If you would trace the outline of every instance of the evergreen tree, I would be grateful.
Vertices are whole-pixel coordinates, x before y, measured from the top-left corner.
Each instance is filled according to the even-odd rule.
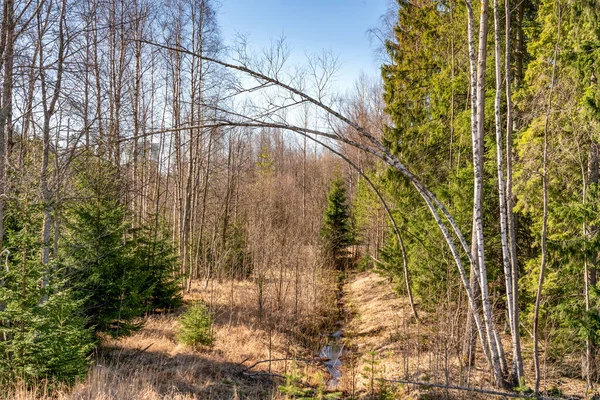
[[[147,312],[172,309],[181,305],[180,287],[176,270],[177,263],[173,248],[155,226],[152,230],[147,227],[134,229],[130,221],[131,217],[121,199],[121,185],[114,167],[108,162],[92,159],[81,165],[75,178],[82,200],[68,210],[66,258],[69,265],[69,282],[78,298],[82,299],[84,311],[88,318],[88,325],[98,332],[104,332],[114,336],[126,335],[141,327],[143,323],[139,318]],[[90,163],[96,164],[94,168],[89,167]]]
[[[97,168],[87,168],[79,172],[77,178],[84,200],[74,206],[68,213],[68,232],[69,248],[67,252],[72,269],[69,280],[78,297],[84,300],[84,310],[88,318],[88,324],[98,332],[104,332],[114,335],[128,334],[142,325],[134,320],[143,314],[145,302],[150,296],[153,287],[145,285],[150,275],[143,272],[134,257],[133,232],[128,220],[125,206],[121,203],[119,183],[114,171],[109,164],[97,161]]]
[[[146,296],[144,303],[147,312],[152,312],[172,310],[182,305],[180,276],[177,268],[179,264],[171,242],[165,239],[166,235],[161,235],[160,228],[156,225],[153,230],[145,227],[136,231],[133,246],[134,250],[132,255],[137,265],[135,269],[146,277],[139,291]]]
[[[327,200],[328,204],[324,214],[323,224],[321,230],[321,236],[324,241],[325,252],[330,255],[336,263],[343,254],[344,249],[353,243],[354,237],[351,217],[344,180],[339,176],[332,181]]]
[[[40,244],[38,237],[42,221],[42,205],[29,205],[29,198],[25,197],[9,203],[5,220],[6,224],[5,249],[2,255],[2,267],[0,271],[0,352],[0,385],[22,379],[28,382],[38,382],[43,379],[50,381],[73,383],[76,378],[85,374],[88,366],[88,358],[93,346],[91,331],[86,328],[86,318],[81,312],[83,300],[77,298],[72,291],[65,286],[62,277],[64,271],[57,262],[47,267],[42,264],[40,258]],[[44,277],[50,283],[44,288],[39,284]]]
[[[212,326],[214,322],[213,316],[207,306],[201,302],[196,302],[189,307],[181,316],[179,319],[180,329],[177,336],[180,342],[195,349],[199,346],[209,346],[213,344],[214,338],[212,330]]]
[[[411,171],[417,175],[449,209],[464,233],[471,231],[473,181],[470,139],[469,91],[467,47],[465,42],[466,22],[465,8],[458,3],[441,0],[410,1],[398,0],[398,18],[391,38],[385,43],[390,62],[382,66],[385,109],[391,120],[384,133],[384,143],[397,157],[411,167]],[[423,305],[430,304],[434,306],[441,292],[450,284],[447,259],[451,257],[442,235],[420,196],[406,179],[391,167],[382,176],[380,184],[390,195],[398,220],[404,220],[403,229],[409,232],[405,244],[410,267],[414,270],[413,279],[416,295],[420,297]],[[389,234],[386,249],[381,255],[389,266],[402,265],[402,257],[397,245]],[[489,211],[494,207],[494,201],[485,201]],[[494,182],[488,181],[485,188],[488,193]],[[495,225],[488,223],[486,229],[493,232]],[[493,245],[486,249],[495,251]],[[488,219],[493,217],[487,212]]]
[[[535,298],[540,270],[540,255],[539,246],[542,221],[540,174],[544,133],[548,134],[548,261],[542,293],[541,323],[557,327],[548,334],[552,339],[545,344],[549,352],[562,364],[567,365],[574,345],[582,349],[597,346],[600,329],[600,318],[597,311],[600,304],[595,274],[600,246],[600,239],[595,232],[600,222],[598,198],[598,163],[599,93],[596,76],[600,70],[599,51],[598,7],[586,2],[539,1],[527,51],[531,59],[525,72],[524,85],[515,95],[520,110],[522,127],[516,145],[519,157],[516,173],[517,210],[530,222],[523,227],[534,241],[528,244],[529,251],[522,255],[526,267],[521,282],[526,315],[533,315],[533,307],[529,306]],[[549,87],[553,89],[551,105],[549,99]],[[541,340],[547,340],[546,332],[541,332]],[[557,45],[559,52],[554,60],[554,52]],[[550,84],[554,72],[554,85]]]

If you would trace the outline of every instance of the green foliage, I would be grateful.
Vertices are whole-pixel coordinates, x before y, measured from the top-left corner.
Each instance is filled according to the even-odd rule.
[[[215,340],[212,331],[212,325],[214,321],[211,313],[206,305],[201,302],[196,302],[189,307],[181,316],[179,319],[180,327],[178,334],[178,339],[184,344],[193,348],[197,348],[199,346],[211,346]]]
[[[375,385],[376,379],[379,375],[380,371],[380,360],[376,359],[376,356],[379,354],[374,350],[372,350],[367,353],[366,365],[365,363],[363,374],[363,377],[368,380],[371,397],[373,397],[375,393]]]
[[[527,386],[523,377],[522,377],[520,382],[518,383],[520,384],[512,389],[516,392],[517,392],[528,395],[532,393],[533,391]]]
[[[225,251],[226,259],[223,263],[229,271],[232,277],[236,277],[239,279],[244,279],[249,277],[252,271],[251,253],[248,251],[247,240],[247,232],[243,225],[239,223],[234,223],[230,224],[225,220],[224,225],[225,229],[223,242],[227,250]]]
[[[75,378],[83,376],[87,371],[90,354],[93,348],[92,332],[85,328],[86,319],[81,313],[82,301],[74,297],[72,291],[59,288],[57,292],[49,295],[48,300],[41,304],[37,311],[44,316],[38,320],[33,340],[32,346],[29,350],[36,360],[35,372],[37,379],[41,378],[70,383],[74,383]]]
[[[368,230],[373,221],[378,219],[378,215],[383,212],[383,207],[379,198],[371,186],[362,176],[358,181],[357,189],[354,198],[352,208],[355,224],[356,240],[364,242],[365,238],[363,233]],[[380,182],[381,178],[377,175],[376,171],[365,171],[364,173],[370,178],[371,182]],[[383,186],[379,191],[383,191]]]
[[[391,62],[382,66],[386,111],[394,124],[386,129],[385,143],[390,150],[408,162],[417,174],[427,182],[432,180],[443,181],[449,171],[448,154],[457,150],[464,151],[469,139],[468,120],[464,126],[456,124],[453,140],[448,137],[453,122],[450,118],[453,106],[456,114],[467,107],[467,98],[462,96],[452,98],[452,92],[463,93],[468,89],[468,58],[452,55],[453,43],[460,43],[464,34],[458,26],[463,21],[464,9],[443,1],[428,1],[417,7],[406,0],[400,0],[397,20],[393,37],[386,42],[386,49]],[[453,6],[452,13],[446,11]]]
[[[63,272],[58,263],[43,265],[40,260],[40,244],[38,238],[42,221],[42,207],[38,205],[29,205],[27,197],[7,203],[6,214],[5,250],[2,254],[2,267],[0,274],[0,385],[16,379],[22,379],[29,383],[42,381],[73,383],[76,378],[85,375],[88,365],[88,357],[93,347],[92,335],[90,330],[86,328],[86,317],[80,313],[83,301],[75,296],[73,291],[65,287],[61,276]],[[44,288],[40,284],[44,278],[49,284]]]
[[[331,183],[330,191],[327,198],[328,204],[324,214],[323,223],[321,229],[321,235],[327,253],[337,260],[341,256],[344,249],[353,243],[354,237],[351,215],[347,197],[345,184],[342,178],[338,176]]]
[[[569,356],[575,351],[583,351],[587,340],[598,346],[600,336],[600,319],[597,310],[600,305],[596,287],[592,284],[589,289],[590,311],[586,311],[584,282],[585,268],[594,269],[598,262],[600,239],[594,232],[600,222],[598,186],[592,180],[591,170],[595,167],[590,158],[599,138],[597,134],[600,120],[599,104],[600,95],[596,77],[600,69],[598,54],[600,39],[597,7],[588,2],[558,2],[546,0],[539,2],[534,27],[528,32],[530,39],[527,50],[531,60],[526,70],[524,84],[515,97],[524,121],[516,143],[519,159],[515,173],[515,191],[517,195],[517,208],[528,221],[524,227],[532,239],[528,246],[529,250],[523,257],[524,270],[520,280],[522,298],[524,305],[524,320],[531,322],[540,266],[540,234],[542,223],[542,184],[541,179],[544,133],[548,135],[549,162],[547,168],[549,187],[548,230],[548,261],[546,277],[542,292],[543,298],[540,325],[553,327],[542,331],[542,339],[551,338],[546,345],[546,355],[559,365],[568,363]],[[547,114],[549,89],[552,85],[553,111]],[[559,10],[560,6],[560,41],[558,29]],[[553,56],[558,43],[558,57]],[[555,82],[551,85],[553,74]]]
[[[401,276],[403,273],[403,263],[400,246],[395,236],[390,234],[387,237],[383,247],[380,251],[380,256],[383,262],[381,263],[377,263],[377,269],[387,275],[393,277]]]
[[[144,279],[139,292],[145,295],[144,304],[147,312],[165,311],[175,309],[182,305],[181,287],[178,270],[179,263],[171,242],[156,225],[152,230],[146,227],[135,232],[133,247],[133,257],[137,264],[136,269]]]
[[[152,288],[145,284],[149,279],[149,272],[140,269],[139,264],[133,255],[135,250],[132,227],[128,220],[126,208],[120,201],[120,187],[114,171],[110,166],[99,162],[98,168],[87,168],[79,172],[78,182],[86,199],[75,205],[68,213],[68,235],[70,247],[67,252],[72,270],[69,275],[71,284],[79,298],[85,299],[83,308],[89,320],[89,324],[97,332],[105,332],[113,336],[126,335],[141,327],[141,322],[136,320],[145,310],[145,300],[151,297]]]
[[[4,250],[1,254],[2,266],[0,273],[0,383],[20,379],[30,383],[42,381],[72,383],[87,372],[90,355],[95,343],[94,332],[104,332],[114,335],[127,334],[141,325],[140,316],[147,312],[169,309],[180,305],[181,300],[177,276],[173,273],[178,265],[171,244],[158,231],[146,228],[132,229],[126,208],[120,201],[121,196],[119,182],[110,163],[86,159],[84,164],[75,163],[76,201],[54,205],[51,216],[66,224],[60,227],[61,239],[57,251],[51,251],[51,261],[46,265],[42,264],[40,234],[44,217],[44,205],[36,201],[28,187],[14,187],[5,208],[5,223]]]
[[[279,392],[288,396],[307,396],[311,394],[313,389],[307,388],[299,388],[298,383],[302,380],[303,376],[298,370],[295,360],[292,363],[289,373],[285,374],[286,383],[277,387]]]
[[[378,382],[377,397],[378,400],[392,400],[397,399],[403,397],[401,392],[394,385],[386,381],[382,380]]]
[[[261,147],[261,151],[258,155],[258,159],[256,163],[256,166],[259,173],[264,176],[268,176],[272,175],[275,171],[275,163],[272,156],[269,152],[269,150],[267,146],[263,144]]]
[[[290,397],[294,398],[303,399],[310,399],[313,392],[313,388],[300,387],[300,383],[304,375],[300,373],[295,362],[293,362],[289,373],[285,374],[285,378],[286,380],[285,385],[278,385],[278,391],[283,394]]]
[[[382,66],[385,106],[391,122],[384,131],[384,143],[447,207],[465,236],[469,238],[471,229],[473,180],[469,101],[469,61],[463,43],[466,30],[465,8],[454,2],[436,0],[423,2],[417,7],[409,1],[399,0],[398,16],[392,37],[385,43],[390,62]],[[448,287],[459,284],[457,273],[443,236],[422,199],[409,181],[394,169],[390,168],[375,181],[385,192],[404,240],[414,294],[422,306],[435,308],[440,296]],[[498,229],[495,187],[493,165],[486,164],[484,224],[486,238],[495,238]],[[383,262],[378,268],[399,279],[403,274],[403,258],[394,232],[390,225],[380,257]],[[492,279],[499,270],[497,255],[501,248],[498,241],[485,243],[490,262],[488,268]],[[485,142],[486,160],[494,161],[494,143],[489,140]],[[491,125],[491,112],[485,123]]]
[[[133,229],[127,209],[121,201],[121,187],[114,168],[108,163],[97,160],[87,160],[88,164],[77,172],[76,180],[83,199],[67,211],[67,227],[66,234],[68,245],[65,250],[69,271],[69,282],[77,297],[83,300],[83,309],[88,318],[88,324],[97,332],[103,332],[113,336],[126,335],[141,327],[144,322],[138,318],[148,311],[163,310],[177,307],[181,302],[175,270],[177,264],[173,249],[167,240],[159,234],[157,226],[152,230],[147,228]],[[88,166],[95,163],[94,167]]]
[[[361,272],[366,271],[372,268],[373,266],[373,262],[370,256],[368,255],[363,255],[359,260],[356,266],[357,271]]]
[[[320,372],[316,373],[318,374],[317,378],[318,382],[316,388],[306,386],[301,384],[304,375],[299,371],[295,362],[293,362],[289,373],[285,375],[286,381],[285,385],[278,385],[278,391],[290,398],[301,400],[337,400],[343,398],[343,392],[337,392],[335,391],[329,392],[325,390],[325,382]]]

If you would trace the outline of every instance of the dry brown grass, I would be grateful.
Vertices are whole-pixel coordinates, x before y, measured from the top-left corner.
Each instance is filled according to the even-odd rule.
[[[186,302],[199,299],[209,304],[215,315],[213,347],[196,351],[179,344],[177,340],[178,313],[150,316],[141,330],[129,337],[117,339],[106,339],[96,355],[86,380],[69,389],[54,390],[50,396],[42,384],[28,391],[22,384],[4,398],[14,399],[106,400],[211,399],[280,399],[277,389],[278,379],[263,374],[269,371],[276,374],[285,374],[292,365],[291,361],[264,362],[247,371],[247,367],[260,360],[277,359],[310,358],[314,356],[322,338],[318,333],[328,321],[328,313],[335,309],[333,301],[333,288],[326,283],[334,280],[323,275],[319,290],[325,294],[317,302],[309,303],[308,296],[300,298],[298,304],[289,293],[283,296],[267,285],[263,301],[263,314],[259,320],[256,282],[249,281],[210,282],[206,289],[204,282],[197,282],[185,297]]]
[[[345,302],[352,319],[346,327],[345,342],[349,350],[345,356],[342,384],[342,388],[355,397],[363,397],[371,394],[371,382],[374,390],[378,391],[380,384],[376,378],[392,379],[403,375],[403,368],[402,359],[398,356],[403,353],[402,338],[397,335],[410,319],[410,308],[408,303],[403,299],[395,295],[386,279],[371,272],[364,272],[350,278],[345,287]]]
[[[464,327],[461,323],[462,317],[454,317],[445,310],[437,310],[435,315],[429,315],[420,310],[420,323],[414,321],[407,298],[396,295],[389,280],[373,272],[364,272],[351,277],[346,286],[346,304],[353,316],[346,330],[346,345],[353,350],[347,353],[344,363],[343,389],[359,398],[370,395],[372,377],[375,391],[381,383],[377,378],[405,380],[446,384],[446,376],[450,385],[467,386],[486,389],[492,388],[491,378],[482,353],[478,351],[476,355],[476,366],[469,371],[459,360],[459,350]],[[541,389],[546,391],[555,388],[566,395],[583,395],[586,387],[583,380],[562,377],[549,365],[545,365],[545,374]],[[414,386],[389,384],[395,398],[414,398],[425,395],[442,398],[446,395],[443,390],[433,391]],[[489,395],[478,395],[450,390],[449,398],[490,398]],[[528,382],[533,382],[534,374],[532,362],[526,360]],[[505,349],[510,350],[510,337],[503,333],[502,338]],[[450,315],[444,320],[437,319],[441,315]],[[523,351],[528,352],[527,342]]]
[[[196,351],[177,343],[178,313],[148,316],[145,327],[130,337],[104,341],[85,380],[70,388],[55,388],[52,392],[44,384],[28,390],[24,385],[19,385],[10,393],[0,393],[0,398],[15,400],[51,399],[68,400],[251,399],[281,399],[276,387],[282,381],[264,373],[285,374],[291,370],[294,358],[313,359],[338,318],[334,300],[335,289],[333,276],[321,276],[318,291],[305,289],[297,304],[292,290],[278,292],[273,286],[280,284],[274,280],[265,282],[263,314],[259,319],[257,284],[251,280],[212,282],[206,288],[204,282],[197,282],[185,297],[186,302],[201,300],[209,304],[215,315],[213,347]],[[472,387],[491,388],[482,354],[477,355],[477,367],[468,374],[465,368],[460,366],[455,346],[464,327],[457,323],[461,318],[439,320],[421,311],[419,324],[413,319],[407,299],[396,295],[387,279],[373,272],[366,272],[352,276],[347,282],[342,306],[347,308],[348,314],[344,343],[346,347],[340,389],[353,398],[368,398],[371,394],[371,383],[375,392],[381,389],[379,378],[445,383],[447,370],[449,384],[465,386],[467,379]],[[565,393],[583,393],[585,386],[582,381],[554,376],[550,367],[542,388],[558,387]],[[387,385],[392,398],[416,398],[422,395],[444,396],[444,391],[431,392],[414,386]],[[298,362],[296,367],[310,384],[322,384],[327,375],[316,361],[306,364]],[[260,360],[289,359],[285,361],[259,363],[250,370],[246,368]],[[462,397],[464,393],[449,391],[450,396]],[[509,338],[504,336],[506,348],[510,348]],[[529,383],[533,379],[531,367],[528,371]],[[446,315],[445,310],[438,310],[435,315]]]

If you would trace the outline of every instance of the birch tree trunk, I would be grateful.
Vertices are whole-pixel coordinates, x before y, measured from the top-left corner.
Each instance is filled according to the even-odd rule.
[[[512,276],[513,270],[511,263],[511,257],[508,240],[506,193],[504,178],[502,121],[501,116],[501,103],[502,87],[500,22],[499,7],[498,0],[494,0],[494,31],[495,53],[495,72],[496,88],[494,109],[495,109],[496,152],[497,160],[497,177],[498,181],[500,230],[502,253],[502,262],[504,271],[507,302],[507,309],[511,335],[513,354],[513,376],[515,383],[520,383],[523,376],[522,358],[520,349],[519,328],[514,322],[515,314],[514,288],[513,286],[514,280]],[[507,16],[506,24],[510,24],[510,17]],[[510,84],[510,80],[506,80],[507,87]],[[506,1],[507,9],[509,13],[508,1]],[[504,55],[508,58],[508,53]]]
[[[598,143],[592,140],[588,158],[588,167],[587,176],[583,176],[584,187],[583,194],[583,204],[587,204],[587,186],[586,182],[597,186],[599,178],[599,159]],[[590,260],[586,255],[584,263],[584,276],[585,304],[586,312],[589,313],[591,309],[590,294],[590,288],[596,287],[597,279],[596,274],[597,262],[597,258],[593,256]],[[586,338],[586,345],[585,370],[588,389],[592,389],[595,379],[596,365],[595,361],[596,353],[596,348],[589,334]],[[584,222],[583,231],[586,240],[591,240],[596,227],[592,226],[588,226]]]
[[[503,373],[506,369],[502,346],[496,330],[493,312],[489,298],[486,266],[485,262],[482,201],[483,197],[483,148],[485,105],[485,77],[487,56],[486,51],[486,46],[488,27],[488,13],[489,5],[487,0],[482,0],[481,5],[479,35],[477,54],[475,50],[474,15],[471,0],[466,0],[468,12],[468,36],[471,82],[471,119],[473,158],[474,180],[473,218],[476,235],[476,252],[472,255],[477,264],[479,282],[481,293],[481,301],[492,368],[494,373],[494,379],[497,386],[503,386]]]
[[[8,144],[7,139],[9,135],[7,130],[11,129],[12,101],[12,91],[13,81],[12,77],[14,50],[14,32],[15,28],[14,13],[14,0],[5,0],[3,6],[0,46],[0,69],[4,69],[3,77],[0,116],[0,250],[3,246],[4,228],[4,208],[6,185],[6,160],[8,156],[7,151]]]
[[[477,308],[472,308],[469,302],[468,307],[466,325],[462,356],[465,363],[470,367],[474,365],[475,361],[475,349],[477,338],[477,332],[475,328],[474,317],[474,313],[481,313],[481,308],[480,304],[481,298],[480,289],[478,279],[477,277],[476,264],[473,264],[470,270],[469,279],[469,283],[474,299],[474,305],[475,303]],[[471,249],[471,253],[476,255],[476,231],[474,221],[472,227]],[[488,346],[484,347],[484,352]]]
[[[505,0],[505,55],[506,113],[506,192],[505,196],[506,204],[508,239],[508,248],[509,252],[513,294],[511,307],[513,314],[511,330],[513,343],[513,362],[515,366],[514,370],[519,385],[525,385],[525,379],[520,340],[518,276],[518,258],[516,244],[516,236],[513,207],[514,203],[512,190],[513,184],[513,172],[512,167],[513,163],[512,146],[513,112],[513,107],[511,87],[512,80],[511,75],[511,19],[510,0]]]
[[[43,115],[43,126],[42,130],[43,140],[43,150],[40,182],[44,211],[42,231],[42,264],[47,267],[49,263],[52,217],[54,207],[53,200],[53,193],[49,184],[49,177],[50,173],[49,169],[50,141],[50,122],[56,111],[56,105],[61,92],[61,88],[65,53],[65,44],[66,40],[64,30],[66,6],[66,0],[62,0],[60,7],[60,14],[58,22],[58,52],[56,62],[56,80],[53,85],[54,90],[50,98],[48,96],[48,87],[45,76],[45,69],[43,51],[43,47],[41,44],[39,48],[40,55],[39,60]],[[42,43],[43,37],[48,28],[47,14],[45,22],[42,20],[41,9],[37,16],[38,24],[38,40]],[[42,288],[46,288],[49,281],[49,271],[46,271],[45,275],[42,279]],[[51,11],[49,7],[48,13]]]
[[[133,132],[132,154],[133,160],[133,167],[131,184],[133,193],[132,206],[138,225],[143,217],[142,208],[142,196],[141,192],[145,186],[143,181],[138,186],[138,179],[140,179],[139,156],[140,154],[144,155],[146,151],[145,146],[139,147],[139,140],[141,120],[141,114],[140,110],[141,102],[141,92],[142,74],[141,70],[142,56],[142,44],[138,39],[143,36],[144,16],[144,11],[142,5],[135,0],[133,2],[135,21],[133,25],[134,33],[134,60],[135,60],[132,104]]]

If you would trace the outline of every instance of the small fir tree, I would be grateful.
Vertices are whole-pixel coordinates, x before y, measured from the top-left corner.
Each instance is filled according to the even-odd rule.
[[[78,298],[83,299],[83,308],[88,318],[88,324],[97,332],[103,332],[115,336],[126,335],[141,327],[144,322],[139,319],[144,313],[175,308],[181,305],[180,288],[176,272],[177,260],[172,246],[159,232],[159,226],[134,229],[127,209],[121,200],[122,189],[114,166],[102,160],[86,161],[75,178],[83,200],[69,210],[66,234],[68,261],[73,266],[68,278]],[[94,162],[94,169],[88,166]]]
[[[166,235],[160,235],[160,229],[157,223],[153,230],[146,227],[136,232],[133,257],[137,264],[136,270],[140,271],[146,279],[141,287],[141,292],[146,294],[145,305],[146,312],[154,312],[172,310],[182,305],[180,277],[178,270],[178,260],[170,240],[165,239]]]
[[[148,276],[140,276],[139,267],[130,256],[130,243],[123,239],[130,227],[123,219],[125,208],[108,200],[106,204],[99,204],[95,207],[85,204],[74,210],[70,231],[73,249],[71,260],[74,265],[70,281],[80,298],[84,298],[84,310],[88,316],[90,325],[98,332],[106,332],[112,335],[126,334],[139,327],[133,320],[144,312],[143,301],[149,295],[139,293]]]
[[[77,298],[72,291],[65,287],[62,277],[64,271],[60,264],[55,261],[48,265],[43,265],[40,260],[40,249],[39,234],[42,222],[42,205],[28,205],[27,197],[7,203],[5,223],[6,231],[4,239],[5,249],[2,255],[2,267],[0,271],[0,386],[22,380],[29,383],[44,380],[51,382],[73,383],[76,378],[85,375],[88,365],[88,357],[93,347],[91,331],[86,328],[86,320],[81,311],[83,301]],[[40,284],[43,278],[49,282],[43,289]]]
[[[145,312],[145,302],[151,295],[152,287],[146,283],[151,276],[135,258],[133,231],[128,221],[126,208],[121,201],[119,181],[111,164],[98,160],[94,168],[87,167],[80,170],[76,178],[84,200],[74,206],[68,213],[69,220],[66,235],[70,245],[67,251],[72,269],[69,280],[78,297],[84,300],[83,308],[88,318],[89,326],[94,328],[96,332],[104,332],[115,336],[128,334],[142,325],[135,319]]]
[[[189,307],[181,316],[179,320],[180,326],[181,326],[178,335],[179,340],[184,344],[193,348],[197,348],[199,346],[210,346],[214,341],[214,337],[212,333],[212,325],[214,321],[212,316],[207,306],[201,302],[196,302]]]
[[[328,205],[325,211],[321,233],[324,243],[325,252],[337,263],[343,254],[343,250],[353,243],[354,238],[350,210],[348,204],[345,183],[341,177],[337,177],[332,181],[328,197]]]

